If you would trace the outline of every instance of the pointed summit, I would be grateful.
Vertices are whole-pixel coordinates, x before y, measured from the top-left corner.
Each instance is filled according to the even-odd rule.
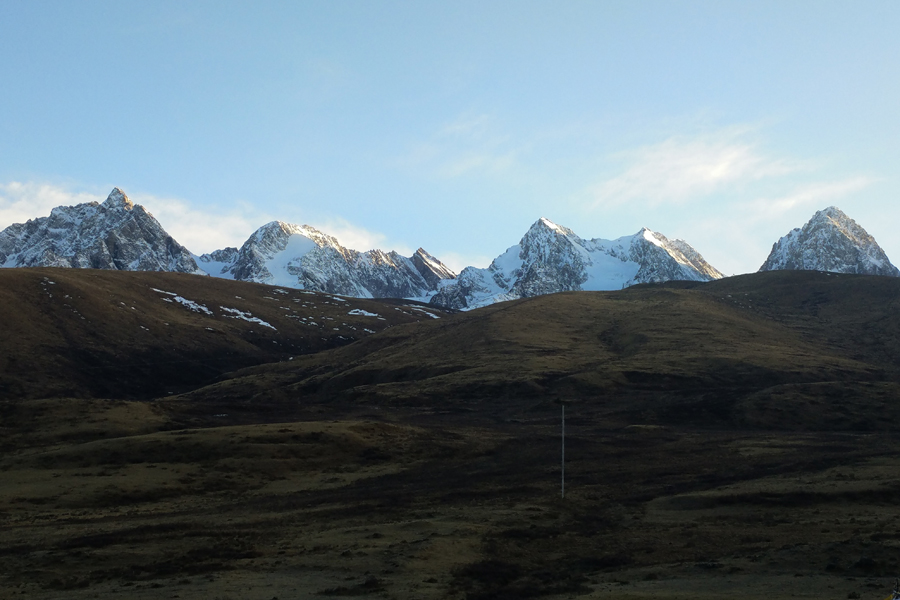
[[[810,270],[873,275],[900,276],[900,272],[890,261],[875,239],[851,218],[836,207],[832,206],[817,212],[801,229],[794,229],[775,243],[769,256],[759,271],[781,270]]]
[[[435,257],[420,247],[410,259],[419,273],[432,289],[438,289],[441,281],[455,279],[457,274]]]
[[[526,236],[535,232],[552,232],[563,235],[572,235],[577,237],[573,231],[563,226],[558,225],[545,217],[541,217],[531,226],[526,234]]]
[[[554,230],[559,230],[559,226],[554,223],[550,220],[542,216],[532,227],[538,226],[542,226]]]
[[[126,210],[133,210],[134,205],[123,191],[116,186],[110,193],[102,205],[104,208],[123,208]]]

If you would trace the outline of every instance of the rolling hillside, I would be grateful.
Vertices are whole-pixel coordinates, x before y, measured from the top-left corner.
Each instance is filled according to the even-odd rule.
[[[250,365],[288,360],[292,357],[344,345],[391,326],[444,315],[443,311],[405,301],[372,301],[184,274],[170,273],[37,268],[0,270],[0,384],[0,398],[68,397],[153,398],[191,389],[212,381],[224,373]]]
[[[630,421],[786,428],[865,429],[889,427],[898,409],[886,400],[897,394],[900,377],[900,281],[891,278],[838,275],[810,272],[772,272],[736,277],[708,283],[675,283],[638,286],[617,292],[564,293],[505,303],[449,318],[392,329],[349,346],[299,358],[293,362],[260,366],[183,397],[186,403],[254,402],[260,400],[301,399],[301,404],[415,408],[418,414],[463,412],[475,416],[521,417],[531,410],[544,410],[559,400],[579,402],[582,411],[597,412]]]
[[[775,271],[709,282],[642,285],[617,292],[566,293],[525,299],[449,316],[412,303],[355,300],[185,275],[37,269],[1,272],[3,320],[0,462],[0,596],[38,598],[246,598],[254,600],[371,597],[476,600],[535,598],[787,600],[791,598],[884,598],[900,568],[896,506],[900,488],[900,444],[891,430],[899,417],[900,282],[895,278]],[[566,402],[566,497],[560,497],[560,402]]]

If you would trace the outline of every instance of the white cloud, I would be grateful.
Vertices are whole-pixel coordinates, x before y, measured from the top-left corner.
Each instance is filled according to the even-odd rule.
[[[84,192],[72,192],[61,187],[46,183],[24,182],[10,182],[6,184],[0,183],[0,230],[16,223],[22,223],[34,218],[48,215],[53,208],[60,206],[67,206],[94,201],[103,201],[106,196]]]
[[[274,219],[248,206],[241,206],[224,211],[197,209],[184,200],[139,193],[128,196],[134,203],[141,205],[156,218],[174,239],[197,255],[230,246],[239,247],[257,228]]]
[[[619,175],[595,185],[590,190],[596,205],[609,207],[632,201],[639,201],[655,206],[666,204],[680,204],[712,193],[729,186],[734,186],[766,178],[786,175],[805,167],[799,162],[772,158],[762,155],[753,143],[746,141],[749,129],[745,127],[733,127],[694,137],[676,136],[659,143],[616,155],[628,162],[627,168]]]
[[[403,244],[392,244],[385,235],[379,232],[375,232],[353,224],[342,218],[331,218],[309,223],[313,227],[336,238],[344,247],[363,252],[374,249],[380,249],[386,251],[394,250],[405,256],[411,256],[414,250]]]

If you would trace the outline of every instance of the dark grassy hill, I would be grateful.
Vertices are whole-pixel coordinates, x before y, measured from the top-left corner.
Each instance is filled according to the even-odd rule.
[[[621,292],[561,294],[502,304],[467,313],[414,322],[412,306],[352,300],[188,276],[42,270],[0,272],[2,381],[33,396],[63,391],[91,395],[161,394],[155,401],[102,398],[19,398],[0,403],[0,598],[113,598],[246,598],[250,600],[373,597],[474,600],[587,598],[618,600],[884,598],[900,571],[897,499],[900,495],[900,442],[890,429],[898,415],[898,280],[796,272],[755,274],[711,283],[638,286]],[[576,402],[566,410],[566,495],[561,498],[559,399]],[[223,307],[243,310],[277,328],[230,318]],[[196,312],[154,287],[205,305],[214,315]],[[164,394],[214,377],[219,382],[178,396]],[[350,314],[352,306],[386,318]],[[362,338],[360,328],[381,331]]]
[[[879,277],[843,276],[805,272],[770,272],[731,278],[707,284],[676,283],[639,286],[622,291],[565,293],[505,303],[435,321],[395,328],[352,345],[298,359],[293,362],[260,366],[185,397],[188,403],[283,401],[312,405],[395,406],[426,412],[470,412],[516,419],[550,407],[553,400],[579,401],[583,411],[599,412],[632,422],[822,429],[882,429],[900,414],[895,402],[900,376],[900,280]]]
[[[212,382],[223,373],[256,364],[281,361],[349,343],[390,326],[432,318],[406,301],[370,301],[183,274],[53,269],[1,269],[0,282],[0,398],[81,397],[148,398],[163,396]],[[426,308],[432,314],[443,315],[442,311]]]

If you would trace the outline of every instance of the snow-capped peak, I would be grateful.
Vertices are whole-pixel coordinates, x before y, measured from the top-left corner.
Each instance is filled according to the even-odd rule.
[[[455,274],[438,260],[421,249],[411,257],[404,257],[395,252],[376,250],[360,252],[342,246],[337,239],[310,226],[274,221],[263,226],[253,233],[240,249],[225,249],[197,257],[198,263],[210,274],[215,276],[303,289],[311,289],[356,297],[387,297],[428,298],[436,291],[442,280],[455,278]]]
[[[417,270],[428,284],[430,289],[437,290],[440,286],[440,282],[444,280],[451,280],[456,278],[456,273],[436,258],[420,247],[416,252],[411,259]]]
[[[877,275],[900,276],[900,271],[891,263],[881,247],[864,229],[837,207],[832,206],[817,212],[802,228],[794,229],[774,244],[771,253],[759,271],[784,270],[810,270]]]
[[[101,206],[108,209],[113,208],[122,208],[129,211],[134,208],[134,204],[120,188],[116,187],[115,186]]]
[[[564,236],[571,236],[580,239],[571,229],[557,224],[550,220],[544,217],[541,217],[531,226],[526,234],[526,237],[529,233],[546,232],[550,232]]]
[[[661,248],[665,248],[665,245],[658,238],[656,233],[649,229],[645,227],[640,230],[639,235],[645,240],[656,246]]]
[[[141,207],[133,204],[120,188],[114,188],[104,203],[90,202],[68,207],[62,206],[54,208],[48,216],[13,225],[0,232],[0,266],[7,267],[43,266],[126,270],[165,271],[201,273],[189,252],[168,235],[156,219]]]
[[[659,234],[644,228],[636,234],[613,240],[594,239],[584,240],[572,231],[542,217],[530,227],[519,243],[494,260],[486,270],[468,267],[461,272],[455,282],[445,284],[432,300],[434,304],[457,309],[469,309],[500,301],[569,290],[613,290],[639,283],[684,279],[702,281],[719,278],[723,275],[712,267],[691,247],[681,240],[671,241]]]
[[[558,232],[562,233],[562,228],[550,220],[542,216],[533,226],[542,226]]]

